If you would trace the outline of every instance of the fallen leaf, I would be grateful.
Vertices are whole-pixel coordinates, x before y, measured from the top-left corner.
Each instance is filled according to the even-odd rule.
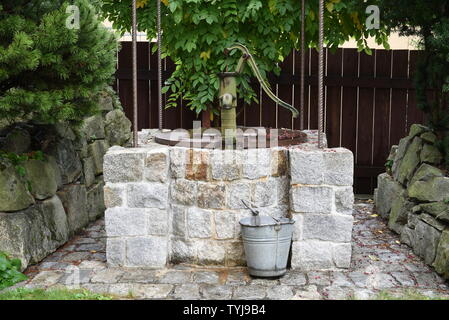
[[[380,216],[377,214],[373,214],[369,216],[372,217],[374,218]]]
[[[92,253],[96,253],[98,251],[94,250],[89,251]]]
[[[372,255],[368,255],[369,258],[374,261],[378,261],[381,260],[377,257]]]

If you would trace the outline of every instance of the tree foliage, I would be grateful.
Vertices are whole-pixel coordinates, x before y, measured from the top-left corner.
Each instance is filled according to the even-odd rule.
[[[31,0],[5,0],[0,3],[0,118],[15,119],[30,119],[48,123],[64,120],[76,121],[95,112],[98,92],[111,80],[115,70],[117,44],[115,36],[102,26],[101,22],[97,20],[97,13],[87,0],[77,0],[69,2],[78,6],[80,10],[80,29],[71,29],[66,27],[66,21],[69,15],[65,10],[70,3],[59,0],[45,1]]]
[[[417,36],[424,51],[417,66],[415,77],[418,107],[426,113],[429,124],[438,134],[441,140],[440,144],[442,150],[446,155],[446,162],[449,167],[449,2],[445,0],[397,0],[393,2],[386,0],[380,0],[382,14],[388,26],[399,31],[404,35]],[[435,96],[429,95],[429,90],[434,90]]]
[[[210,109],[217,113],[217,97],[219,82],[216,74],[226,70],[233,71],[238,59],[237,54],[225,57],[224,49],[236,42],[244,44],[253,54],[264,76],[269,72],[280,73],[279,63],[295,48],[299,49],[301,0],[162,0],[163,56],[169,56],[178,65],[163,92],[172,92],[167,107],[176,106],[177,99],[181,97],[188,101],[189,107],[199,113],[203,110]],[[367,2],[355,0],[330,0],[326,2],[325,19],[326,44],[333,49],[352,37],[356,38],[360,50],[368,50],[366,41],[369,36],[374,36],[378,43],[387,45],[388,29],[369,30],[365,27]],[[116,29],[129,32],[131,25],[131,0],[103,0],[103,10]],[[156,0],[138,0],[138,29],[146,32],[150,38],[156,37]],[[318,37],[318,1],[306,1],[306,37],[308,46],[316,48]],[[251,71],[247,68],[238,80],[239,94],[247,104],[256,99],[256,94],[250,86]]]

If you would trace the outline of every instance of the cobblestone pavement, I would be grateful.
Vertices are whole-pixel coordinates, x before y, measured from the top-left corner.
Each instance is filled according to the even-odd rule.
[[[27,269],[26,273],[30,279],[19,285],[27,287],[55,287],[72,283],[75,276],[79,278],[80,286],[98,293],[107,293],[126,298],[161,299],[348,299],[372,299],[381,291],[387,291],[397,295],[409,289],[430,297],[449,297],[449,284],[442,279],[405,245],[399,243],[398,236],[388,230],[384,221],[373,213],[373,205],[366,201],[357,201],[355,208],[355,223],[353,233],[353,255],[351,268],[347,271],[329,272],[302,272],[290,271],[283,278],[275,280],[253,279],[246,273],[245,268],[212,268],[202,269],[181,265],[162,270],[111,268],[106,267],[104,220],[99,220],[63,247],[40,263]]]

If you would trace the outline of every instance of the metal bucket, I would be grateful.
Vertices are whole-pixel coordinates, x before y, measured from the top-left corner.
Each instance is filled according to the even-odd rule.
[[[288,260],[289,253],[293,232],[293,225],[296,221],[286,218],[275,219],[269,216],[257,216],[247,217],[240,220],[240,224],[242,227],[242,234],[247,264],[250,275],[258,277],[278,277],[285,274]]]

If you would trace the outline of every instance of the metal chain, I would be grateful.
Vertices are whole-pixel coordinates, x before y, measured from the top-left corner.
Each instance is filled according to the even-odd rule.
[[[159,95],[158,99],[159,105],[159,130],[162,130],[163,126],[163,116],[162,111],[163,113],[162,90],[162,60],[161,56],[162,46],[162,41],[161,18],[161,0],[157,0],[157,18],[158,48],[158,79]]]
[[[300,130],[304,130],[304,112],[305,80],[305,20],[305,0],[302,0],[301,19],[301,79],[300,90],[301,94],[300,101]]]
[[[318,93],[319,97],[318,98],[318,105],[319,109],[318,116],[318,144],[319,148],[323,148],[323,123],[324,103],[323,96],[324,90],[324,0],[319,0],[319,74]]]
[[[132,74],[133,80],[133,146],[136,147],[138,146],[138,116],[137,93],[137,13],[136,0],[133,0],[132,5],[132,60],[133,76]]]

